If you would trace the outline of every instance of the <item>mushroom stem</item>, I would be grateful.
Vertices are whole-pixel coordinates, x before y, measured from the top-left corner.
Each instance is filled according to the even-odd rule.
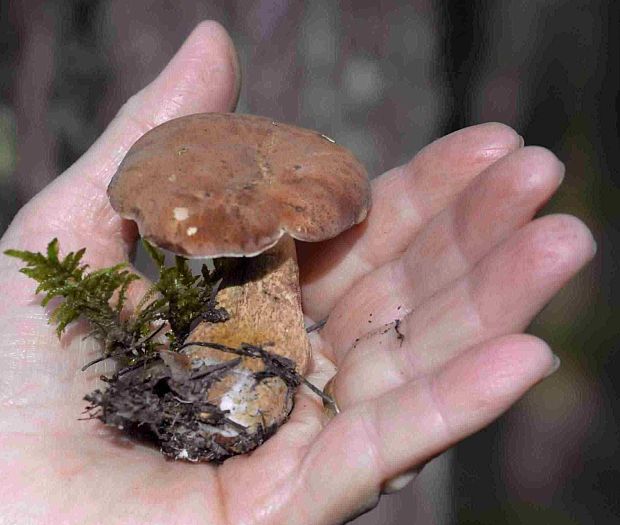
[[[295,363],[296,371],[303,375],[307,369],[311,351],[304,325],[299,284],[299,274],[294,240],[286,234],[274,247],[255,257],[228,260],[227,268],[221,290],[217,295],[218,305],[227,309],[230,319],[222,323],[201,322],[192,332],[185,343],[205,341],[238,348],[244,343],[265,348],[271,353],[286,357]],[[246,428],[246,434],[262,433],[279,425],[287,418],[292,406],[292,393],[289,386],[279,377],[268,376],[258,379],[256,374],[265,371],[265,361],[254,357],[243,357],[240,364],[209,389],[209,402],[228,412],[228,419]],[[190,346],[186,351],[191,360],[209,366],[239,358],[233,354],[210,348]],[[235,433],[233,428],[226,429],[226,434]]]

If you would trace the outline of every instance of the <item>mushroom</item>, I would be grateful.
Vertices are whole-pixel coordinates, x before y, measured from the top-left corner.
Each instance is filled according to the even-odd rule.
[[[156,246],[190,258],[224,258],[224,279],[216,300],[229,314],[228,321],[216,323],[203,321],[192,330],[181,353],[161,352],[176,381],[186,381],[192,370],[208,367],[225,370],[208,389],[208,402],[218,407],[227,417],[200,425],[200,447],[176,438],[173,456],[190,460],[219,459],[253,449],[286,420],[292,408],[294,387],[270,369],[269,359],[256,354],[263,349],[291,364],[299,375],[306,374],[312,353],[304,326],[294,239],[310,242],[327,240],[365,219],[370,203],[370,189],[366,171],[350,152],[319,133],[256,116],[212,113],[186,116],[162,124],[142,136],[128,152],[107,189],[111,204],[122,217],[136,221],[141,235]],[[240,357],[229,348],[255,349]],[[196,439],[196,432],[186,439]]]

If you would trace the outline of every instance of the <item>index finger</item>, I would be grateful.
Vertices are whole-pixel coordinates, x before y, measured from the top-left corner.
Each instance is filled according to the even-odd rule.
[[[404,252],[424,225],[453,201],[466,186],[489,166],[523,145],[521,137],[508,126],[497,123],[487,123],[457,131],[432,143],[421,151],[407,164],[389,171],[373,181],[373,204],[366,221],[334,239],[322,243],[312,244],[301,243],[299,247],[305,312],[312,318],[317,319],[325,317],[340,297],[361,277],[397,257]]]

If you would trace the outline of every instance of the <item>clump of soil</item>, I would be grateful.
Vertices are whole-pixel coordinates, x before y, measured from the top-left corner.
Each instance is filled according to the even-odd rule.
[[[246,345],[236,349],[210,343],[193,343],[236,353],[239,357],[223,363],[209,365],[199,359],[190,360],[188,368],[178,366],[178,358],[184,354],[168,354],[121,370],[111,378],[101,377],[109,385],[103,390],[96,390],[84,398],[91,404],[88,408],[90,418],[97,418],[106,424],[149,439],[158,443],[163,454],[171,458],[192,461],[221,461],[232,455],[248,452],[261,444],[274,433],[279,425],[274,424],[261,426],[255,432],[248,432],[246,428],[233,420],[228,410],[224,410],[210,401],[210,390],[227,377],[249,373],[239,367],[242,356],[263,360],[264,370],[251,374],[256,385],[275,377],[281,378],[287,385],[287,403],[291,406],[296,387],[304,380],[296,373],[294,363],[287,358],[270,353],[262,348]]]

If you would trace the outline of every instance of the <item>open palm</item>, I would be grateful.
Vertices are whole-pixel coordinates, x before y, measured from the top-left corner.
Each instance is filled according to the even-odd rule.
[[[504,125],[486,124],[457,132],[431,144],[406,165],[384,174],[373,182],[373,208],[366,222],[336,239],[317,245],[299,245],[305,313],[314,321],[330,315],[326,327],[311,336],[315,361],[310,379],[321,386],[337,371],[331,387],[342,413],[328,421],[317,398],[304,388],[298,395],[292,417],[269,441],[250,454],[233,458],[218,466],[167,461],[156,450],[133,442],[98,423],[75,421],[84,407],[82,396],[96,387],[100,369],[79,370],[98,350],[77,325],[59,343],[33,293],[35,284],[17,272],[18,263],[7,257],[0,258],[0,487],[0,513],[3,523],[319,524],[338,523],[374,505],[381,491],[399,487],[416,467],[496,418],[533,385],[557,368],[557,360],[543,341],[520,333],[545,303],[592,257],[595,248],[590,234],[580,221],[568,216],[531,217],[559,186],[564,168],[552,154],[540,148],[523,148],[519,135]],[[127,259],[137,237],[134,225],[117,217],[107,202],[106,187],[123,155],[135,140],[153,126],[175,117],[196,112],[232,110],[237,99],[239,76],[234,49],[224,30],[216,23],[203,23],[195,30],[162,74],[148,87],[128,101],[110,127],[85,156],[21,210],[1,242],[0,247],[40,251],[55,236],[65,252],[86,246],[89,265],[100,268]]]

